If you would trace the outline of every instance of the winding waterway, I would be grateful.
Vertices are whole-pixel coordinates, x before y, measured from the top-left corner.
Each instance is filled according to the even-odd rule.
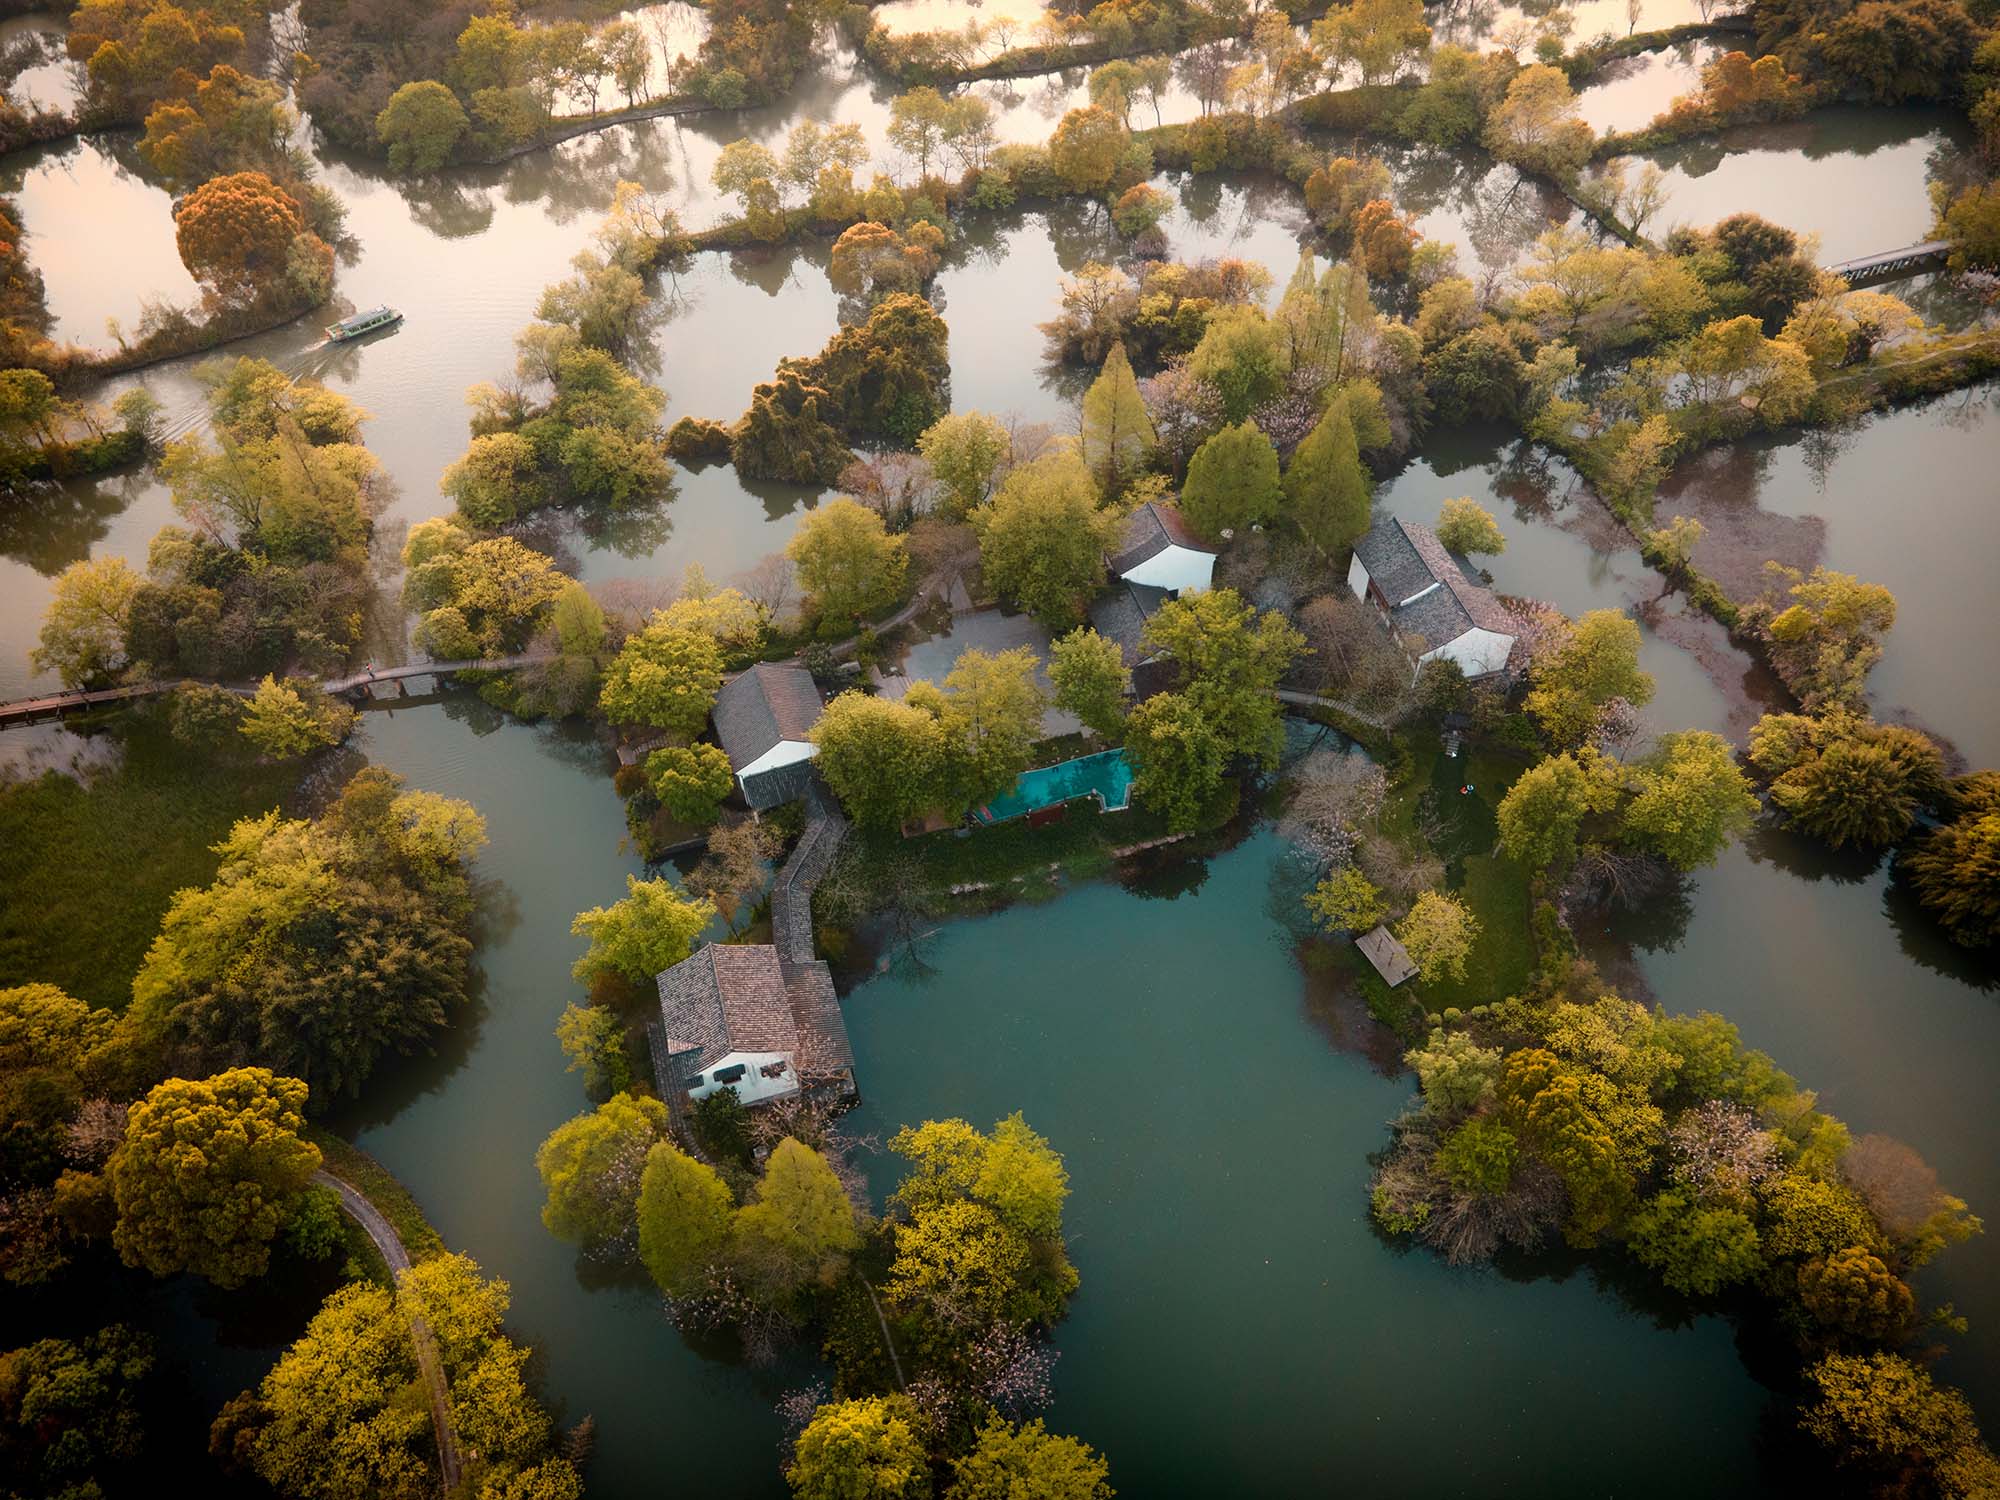
[[[881,1132],[932,1114],[990,1120],[1018,1108],[1066,1154],[1074,1190],[1067,1221],[1084,1288],[1061,1331],[1053,1424],[1106,1448],[1126,1494],[1325,1491],[1543,1493],[1556,1464],[1573,1492],[1750,1494],[1769,1488],[1755,1457],[1763,1399],[1719,1320],[1663,1321],[1585,1274],[1460,1272],[1378,1240],[1366,1219],[1367,1160],[1409,1089],[1369,1061],[1370,1030],[1296,964],[1282,848],[1261,832],[1209,862],[1076,889],[1051,903],[955,923],[846,999],[865,1098],[856,1128]],[[516,724],[456,694],[366,714],[358,748],[420,787],[471,800],[488,819],[478,1007],[438,1056],[395,1071],[345,1125],[409,1185],[448,1241],[514,1285],[513,1321],[567,1419],[598,1417],[593,1495],[638,1498],[682,1479],[690,1452],[729,1454],[731,1493],[777,1493],[775,1395],[797,1378],[699,1354],[671,1330],[645,1286],[596,1273],[540,1228],[534,1146],[585,1103],[551,1033],[573,986],[571,914],[616,896],[634,871],[606,755],[582,733]],[[395,302],[411,316],[397,335],[334,352],[304,323],[237,346],[339,388],[372,413],[366,437],[394,484],[384,534],[439,510],[437,477],[465,446],[463,390],[507,371],[513,334],[592,232],[619,179],[667,191],[695,226],[721,213],[706,176],[722,145],[740,135],[775,141],[796,118],[855,119],[880,142],[887,96],[834,60],[784,108],[620,127],[497,167],[400,185],[366,162],[322,161],[357,242],[340,270],[345,300]],[[2000,1049],[2000,990],[1898,902],[1882,869],[1844,866],[1780,836],[1760,834],[1631,931],[1636,975],[1668,1009],[1720,1009],[1855,1128],[1907,1138],[1979,1212],[2000,1213],[2000,1164],[1987,1063]],[[1882,711],[1909,710],[1980,765],[2000,764],[2000,680],[1973,655],[2000,529],[1990,498],[1996,428],[1977,394],[1877,418],[1839,442],[1784,436],[1694,458],[1664,488],[1660,513],[1699,506],[1821,521],[1808,556],[1891,585],[1905,607],[1873,686]],[[1489,564],[1498,588],[1563,606],[1640,610],[1656,731],[1695,725],[1741,736],[1770,690],[1710,625],[1687,618],[1563,467],[1500,432],[1439,432],[1377,495],[1382,512],[1430,520],[1443,497],[1473,494],[1499,514],[1510,545]],[[1839,114],[1671,155],[1669,223],[1753,209],[1821,236],[1828,259],[1921,238],[1925,177],[1948,170],[1961,137],[1937,115]],[[18,192],[61,333],[100,343],[106,317],[131,323],[146,296],[187,296],[164,193],[133,170],[125,144],[93,138],[0,162],[0,186]],[[1114,248],[1100,216],[1079,209],[1015,214],[977,227],[940,277],[957,404],[1067,425],[1073,397],[1042,368],[1038,322],[1055,312],[1058,278]],[[675,415],[733,418],[779,357],[815,349],[837,325],[822,246],[705,258],[662,282],[657,375]],[[54,574],[84,555],[138,562],[172,505],[147,474],[54,488],[0,523],[0,696],[39,684],[26,659]],[[743,483],[726,467],[681,474],[660,535],[561,540],[586,580],[673,576],[694,560],[724,579],[782,546],[813,491]],[[1398,200],[1480,271],[1504,269],[1536,231],[1570,212],[1475,153],[1389,152]],[[1166,227],[1176,255],[1244,255],[1288,276],[1303,219],[1297,197],[1266,182],[1162,179],[1178,203]],[[2000,1240],[1951,1251],[1921,1287],[1974,1319],[1945,1365],[1992,1421],[2000,1408]],[[1039,139],[1084,86],[1082,75],[990,86],[1009,139]],[[139,375],[183,429],[200,415],[189,361]],[[1625,7],[1602,4],[1590,24],[1623,30]],[[1668,2],[1644,26],[1693,16]]]

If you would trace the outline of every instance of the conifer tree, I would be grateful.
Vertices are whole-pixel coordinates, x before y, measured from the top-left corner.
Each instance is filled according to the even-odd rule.
[[[1345,404],[1335,400],[1293,454],[1282,483],[1288,513],[1308,541],[1323,554],[1350,544],[1367,530],[1370,521],[1371,497],[1368,477],[1360,461],[1357,442]]]
[[[1121,341],[1112,345],[1099,375],[1085,396],[1082,409],[1082,446],[1084,459],[1105,495],[1116,495],[1140,469],[1158,440]]]
[[[1281,493],[1277,455],[1268,437],[1248,418],[1233,427],[1226,428],[1204,443],[1191,460],[1180,500],[1182,512],[1199,533],[1215,539],[1224,531],[1266,521],[1276,512]]]

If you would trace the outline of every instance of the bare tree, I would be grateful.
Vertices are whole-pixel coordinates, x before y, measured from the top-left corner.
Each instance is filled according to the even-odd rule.
[[[737,577],[734,584],[751,599],[767,608],[774,623],[786,621],[799,596],[795,566],[786,554],[780,550],[767,556]]]
[[[1351,862],[1365,829],[1372,828],[1388,793],[1385,773],[1361,755],[1321,749],[1305,756],[1293,773],[1293,792],[1278,830],[1310,861],[1322,867]]]

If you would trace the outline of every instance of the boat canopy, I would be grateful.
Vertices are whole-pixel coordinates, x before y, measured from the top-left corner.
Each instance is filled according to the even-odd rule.
[[[386,306],[383,306],[357,313],[332,325],[332,331],[348,332],[364,328],[397,316],[394,310]]]

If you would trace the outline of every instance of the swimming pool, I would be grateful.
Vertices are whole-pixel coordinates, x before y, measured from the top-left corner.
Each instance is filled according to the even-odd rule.
[[[1022,773],[1012,790],[978,810],[979,821],[994,824],[1077,798],[1095,795],[1106,812],[1128,808],[1133,771],[1120,748]]]

